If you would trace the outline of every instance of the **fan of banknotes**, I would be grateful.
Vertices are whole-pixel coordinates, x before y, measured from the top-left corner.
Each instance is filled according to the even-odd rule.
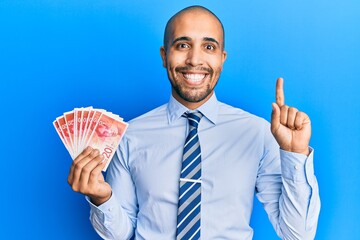
[[[104,159],[107,163],[103,170],[105,172],[107,168],[128,126],[128,125],[121,117],[117,115],[102,109],[97,109],[90,107],[83,108],[76,108],[72,111],[66,112],[61,116],[56,118],[57,119],[52,122],[59,136],[72,158],[74,159],[88,146],[99,150],[104,157]]]

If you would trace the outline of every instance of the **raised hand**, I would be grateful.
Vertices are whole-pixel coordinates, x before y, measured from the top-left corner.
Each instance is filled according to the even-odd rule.
[[[273,112],[272,110],[271,125],[271,131],[279,145],[281,149],[292,152],[301,153],[309,156],[309,143],[311,135],[311,125],[310,120],[307,114],[298,110],[298,109],[285,105],[285,100],[283,86],[283,79],[278,77],[276,85],[276,103],[272,104]]]
[[[112,191],[110,186],[104,179],[102,174],[102,170],[107,163],[103,161],[104,157],[100,154],[99,150],[93,149],[91,147],[87,147],[72,163],[68,177],[68,182],[69,184],[75,192],[79,192],[90,197],[91,201],[96,205],[100,205],[108,200],[111,196]]]

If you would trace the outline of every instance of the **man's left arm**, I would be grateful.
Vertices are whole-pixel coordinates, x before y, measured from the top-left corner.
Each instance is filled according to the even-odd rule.
[[[278,201],[278,209],[267,209],[270,218],[277,216],[272,221],[278,235],[284,239],[312,239],[315,237],[316,229],[320,207],[320,202],[318,190],[318,185],[314,174],[313,161],[313,149],[309,148],[309,143],[311,135],[311,123],[309,118],[306,113],[299,111],[295,108],[285,105],[285,100],[283,88],[283,78],[278,78],[276,86],[276,103],[273,103],[273,109],[271,121],[271,131],[280,148],[281,171],[281,175],[277,177],[282,185]],[[260,170],[262,175],[262,179],[257,185],[260,191],[260,198],[266,196],[265,192],[271,190],[271,186],[260,184],[269,176]],[[269,154],[268,158],[276,157]],[[269,213],[273,210],[277,213]],[[275,180],[274,187],[277,185]]]
[[[313,161],[314,150],[310,148],[310,155],[308,156],[301,154],[289,152],[280,149],[277,143],[274,139],[270,131],[265,131],[265,142],[264,155],[259,167],[256,185],[256,196],[263,205],[278,236],[283,239],[314,239],[316,231],[320,207],[320,203],[317,180],[314,174]]]

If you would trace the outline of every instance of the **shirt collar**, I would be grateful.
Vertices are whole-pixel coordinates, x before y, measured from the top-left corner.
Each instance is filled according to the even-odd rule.
[[[218,113],[219,108],[218,103],[215,93],[215,92],[213,94],[208,101],[207,101],[196,110],[198,110],[211,122],[216,125]],[[168,105],[167,110],[168,121],[170,125],[171,124],[178,119],[186,112],[191,111],[191,110],[186,107],[179,102],[171,95]]]

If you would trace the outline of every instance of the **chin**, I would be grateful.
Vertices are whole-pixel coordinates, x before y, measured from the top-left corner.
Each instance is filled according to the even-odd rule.
[[[212,92],[205,92],[201,94],[190,94],[181,92],[177,94],[183,99],[188,102],[195,103],[201,102],[202,101],[207,98],[208,98],[211,93]]]

